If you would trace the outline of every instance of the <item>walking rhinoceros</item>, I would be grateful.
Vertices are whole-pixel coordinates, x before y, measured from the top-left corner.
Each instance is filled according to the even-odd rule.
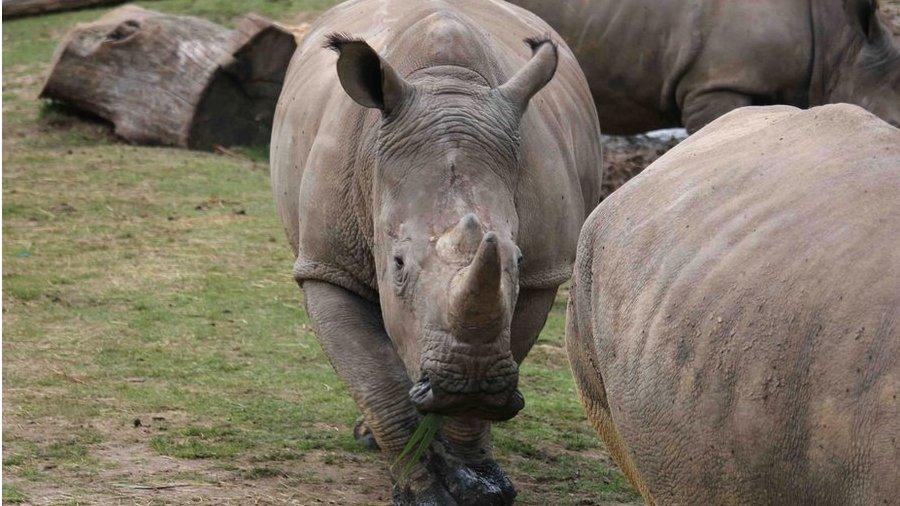
[[[500,504],[511,502],[515,490],[490,456],[490,421],[513,418],[525,402],[517,389],[518,368],[544,323],[559,285],[569,278],[581,223],[600,198],[601,162],[598,121],[589,89],[574,57],[549,26],[530,13],[499,0],[361,0],[342,3],[315,21],[291,62],[275,117],[271,150],[272,179],[278,210],[296,256],[293,274],[304,291],[306,307],[322,347],[359,406],[382,452],[392,461],[406,444],[422,413],[446,415],[439,441],[394,492],[394,502]]]
[[[510,0],[540,15],[566,39],[585,71],[599,110],[601,126],[606,134],[632,134],[654,129],[684,125],[691,133],[729,110],[750,105],[787,104],[802,107],[841,102],[857,103],[896,126],[900,123],[900,51],[892,41],[891,30],[878,17],[877,0],[535,0]]]
[[[677,146],[605,200],[588,218],[580,238],[568,310],[567,349],[582,401],[591,420],[619,466],[649,504],[771,504],[860,505],[895,504],[900,494],[899,401],[900,373],[900,131],[855,105],[839,104],[800,110],[787,106],[743,108],[726,114]]]

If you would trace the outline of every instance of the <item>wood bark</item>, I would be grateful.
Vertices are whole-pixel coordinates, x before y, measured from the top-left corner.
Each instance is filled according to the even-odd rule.
[[[128,5],[110,12],[95,22],[78,25],[66,37],[57,49],[50,72],[40,97],[58,100],[112,122],[117,135],[136,143],[169,145],[197,149],[211,149],[216,146],[266,144],[269,140],[273,114],[288,64],[296,46],[294,36],[289,30],[253,13],[240,20],[233,31],[197,17],[164,14]]]
[[[125,0],[3,0],[2,5],[2,14],[4,19],[42,14],[47,13],[110,5],[124,3]]]

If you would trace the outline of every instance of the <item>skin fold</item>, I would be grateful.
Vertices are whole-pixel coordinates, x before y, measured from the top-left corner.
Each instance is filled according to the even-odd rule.
[[[511,0],[541,16],[566,39],[584,69],[594,97],[604,134],[627,135],[655,129],[682,126],[693,132],[730,110],[749,105],[785,104],[804,107],[843,102],[857,104],[896,126],[900,123],[900,52],[878,10],[877,0],[764,0],[742,1],[720,0]]]
[[[297,256],[293,274],[304,291],[307,309],[325,353],[357,402],[366,423],[355,432],[372,438],[390,463],[396,458],[425,412],[445,416],[437,439],[406,481],[394,485],[394,502],[400,504],[509,504],[515,489],[491,457],[490,422],[510,418],[523,408],[524,400],[518,389],[518,368],[542,328],[559,285],[569,278],[578,234],[585,215],[599,202],[602,169],[598,123],[588,86],[571,52],[549,26],[528,12],[499,0],[359,0],[342,3],[321,16],[310,28],[292,60],[276,112],[271,148],[272,185],[287,237]]]
[[[839,104],[801,110],[787,106],[750,107],[728,113],[678,145],[608,198],[588,217],[580,239],[568,310],[567,349],[582,403],[614,459],[648,504],[787,504],[854,505],[894,504],[900,493],[897,394],[900,380],[900,131],[855,105]]]

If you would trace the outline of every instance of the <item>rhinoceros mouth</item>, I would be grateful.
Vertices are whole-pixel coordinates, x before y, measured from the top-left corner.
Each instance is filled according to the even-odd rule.
[[[476,418],[494,421],[504,421],[513,418],[524,406],[524,398],[521,392],[516,388],[502,392],[495,393],[479,392],[462,394],[444,392],[430,383],[428,376],[424,375],[411,389],[408,396],[416,409],[422,413],[432,413],[450,416]]]

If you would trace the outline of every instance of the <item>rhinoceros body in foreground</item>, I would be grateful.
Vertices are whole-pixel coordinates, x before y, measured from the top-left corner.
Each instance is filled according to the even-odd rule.
[[[347,2],[328,11],[313,24],[292,60],[276,113],[271,148],[272,180],[280,216],[297,257],[293,273],[304,290],[307,309],[323,348],[359,406],[381,450],[392,460],[403,448],[423,412],[447,416],[439,440],[401,486],[395,487],[394,501],[487,504],[508,503],[515,492],[492,459],[489,440],[490,421],[508,419],[524,406],[517,388],[518,368],[543,326],[559,285],[569,278],[580,225],[600,197],[601,165],[598,122],[588,86],[571,52],[537,16],[501,1],[364,0]]]
[[[540,15],[566,39],[583,67],[597,104],[601,126],[606,134],[628,134],[682,125],[692,132],[730,110],[747,105],[787,104],[802,107],[841,102],[857,103],[895,125],[900,124],[900,52],[892,41],[891,30],[877,16],[877,0],[566,0],[510,0]]]
[[[841,104],[801,111],[787,106],[740,109],[723,116],[677,146],[608,198],[589,216],[580,238],[568,312],[567,347],[579,391],[589,417],[622,470],[650,504],[768,504],[869,505],[894,503],[900,495],[900,416],[897,398],[900,376],[900,131],[856,106]]]

